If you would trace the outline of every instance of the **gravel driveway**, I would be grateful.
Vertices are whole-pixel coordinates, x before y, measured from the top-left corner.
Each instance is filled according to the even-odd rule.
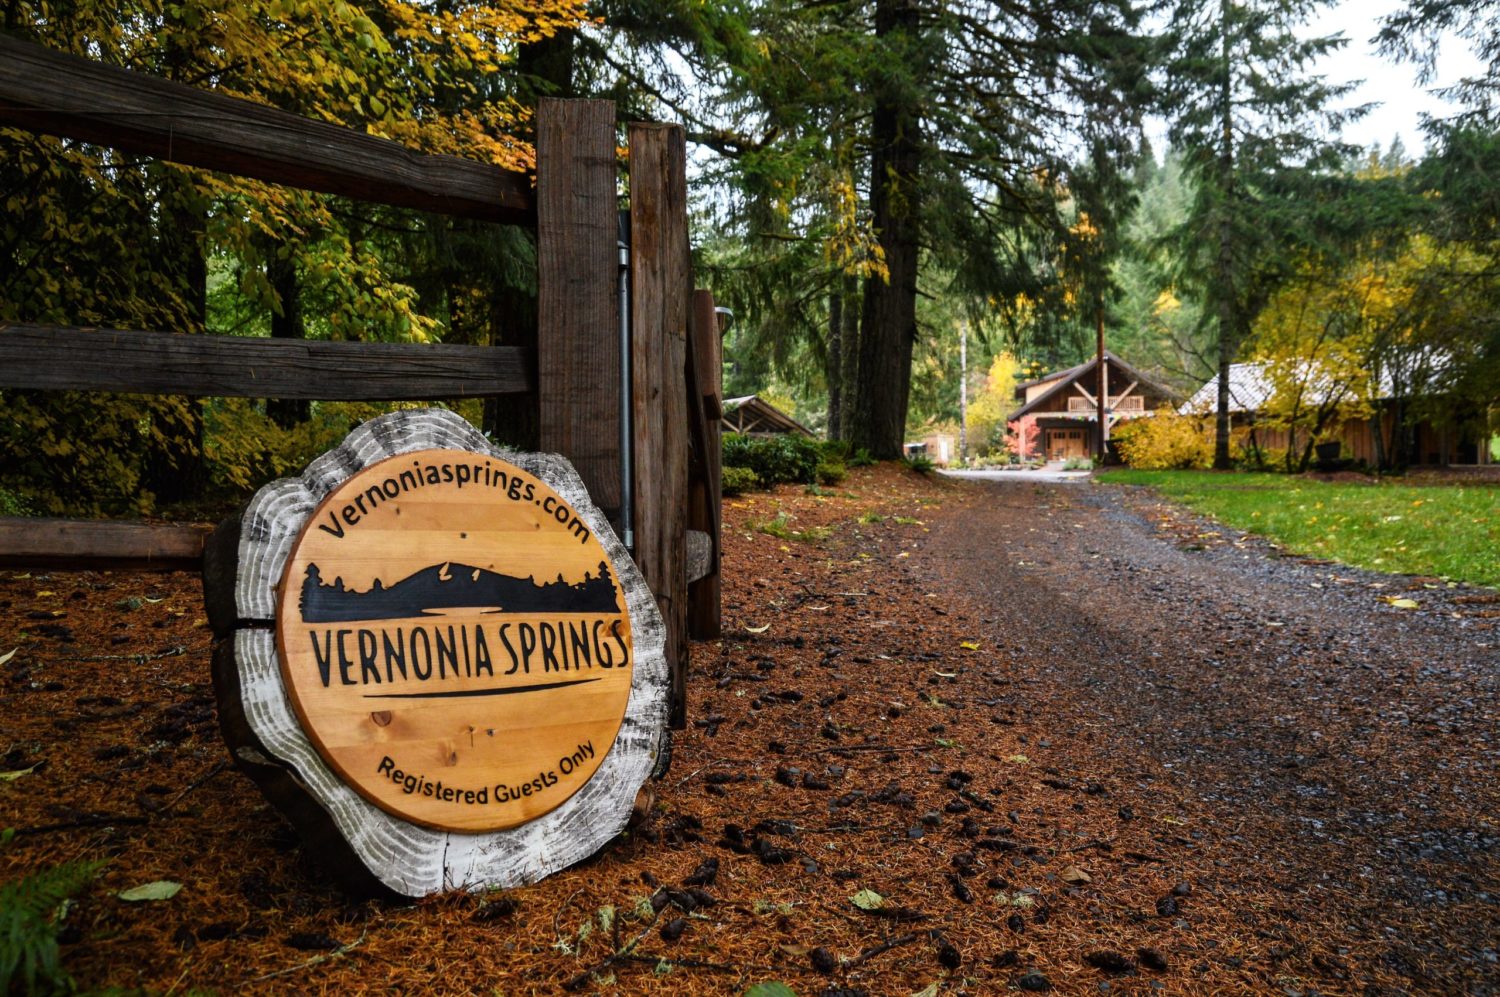
[[[1100,764],[1141,773],[1135,784],[1143,797],[1170,790],[1204,809],[1206,852],[1228,890],[1273,887],[1286,895],[1289,917],[1323,922],[1347,948],[1378,952],[1387,969],[1420,992],[1495,993],[1500,973],[1500,815],[1500,739],[1496,725],[1500,654],[1491,596],[1480,590],[1287,558],[1262,541],[1171,511],[1143,491],[1115,486],[1063,487],[1031,482],[989,484],[986,498],[936,520],[925,566],[934,583],[964,589],[1023,679],[1047,690],[1032,721],[1061,730],[1088,729]],[[1382,599],[1399,592],[1421,603],[1417,611],[1395,609]]]

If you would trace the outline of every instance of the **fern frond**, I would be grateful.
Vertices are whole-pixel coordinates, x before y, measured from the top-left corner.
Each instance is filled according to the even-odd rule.
[[[61,970],[57,937],[60,924],[57,916],[66,901],[88,887],[106,863],[99,860],[81,860],[34,871],[12,882],[0,884],[0,993],[10,993],[14,989],[29,994],[69,988],[71,982]]]

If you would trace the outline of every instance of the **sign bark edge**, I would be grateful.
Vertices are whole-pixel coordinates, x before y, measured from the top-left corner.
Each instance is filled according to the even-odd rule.
[[[216,635],[223,639],[215,653],[214,678],[225,737],[237,762],[319,850],[341,840],[369,877],[335,869],[346,882],[371,879],[385,890],[412,897],[460,887],[509,887],[533,882],[590,856],[624,827],[637,793],[655,767],[667,715],[667,668],[664,649],[665,629],[654,599],[632,560],[568,462],[558,455],[520,453],[495,447],[465,420],[446,410],[427,409],[392,412],[354,428],[341,444],[314,460],[300,477],[279,480],[260,489],[238,518],[223,524],[208,547],[204,580]],[[276,588],[295,539],[324,496],[370,464],[412,451],[447,448],[505,460],[545,482],[572,506],[604,548],[624,590],[636,648],[631,690],[618,736],[593,777],[563,804],[534,820],[508,830],[474,833],[429,830],[387,814],[339,780],[323,761],[300,726],[282,681],[271,623],[275,619]]]

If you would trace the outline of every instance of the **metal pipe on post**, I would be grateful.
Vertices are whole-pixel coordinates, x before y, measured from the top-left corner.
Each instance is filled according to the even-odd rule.
[[[620,352],[620,404],[621,494],[620,517],[623,544],[634,553],[633,506],[633,458],[630,287],[630,212],[622,209],[618,216],[618,285]]]

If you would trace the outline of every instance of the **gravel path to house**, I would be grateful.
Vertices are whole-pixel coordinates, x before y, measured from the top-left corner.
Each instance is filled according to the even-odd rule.
[[[1199,888],[1226,903],[1263,938],[1288,971],[1268,977],[1288,993],[1310,991],[1309,983],[1388,992],[1393,979],[1420,993],[1500,993],[1500,823],[1499,632],[1492,592],[1284,557],[1267,543],[1186,515],[1136,489],[997,483],[964,507],[947,509],[932,522],[932,541],[920,564],[932,586],[965,591],[1020,683],[1038,690],[1027,712],[1031,726],[1083,736],[1101,771],[1118,773],[1114,794],[1122,812],[1169,800],[1196,812],[1179,823],[1201,852]],[[1286,926],[1301,923],[1324,944],[1308,961],[1309,936]],[[1420,603],[1416,611],[1388,605],[1397,595]],[[1266,891],[1279,898],[1280,911],[1267,911]]]

